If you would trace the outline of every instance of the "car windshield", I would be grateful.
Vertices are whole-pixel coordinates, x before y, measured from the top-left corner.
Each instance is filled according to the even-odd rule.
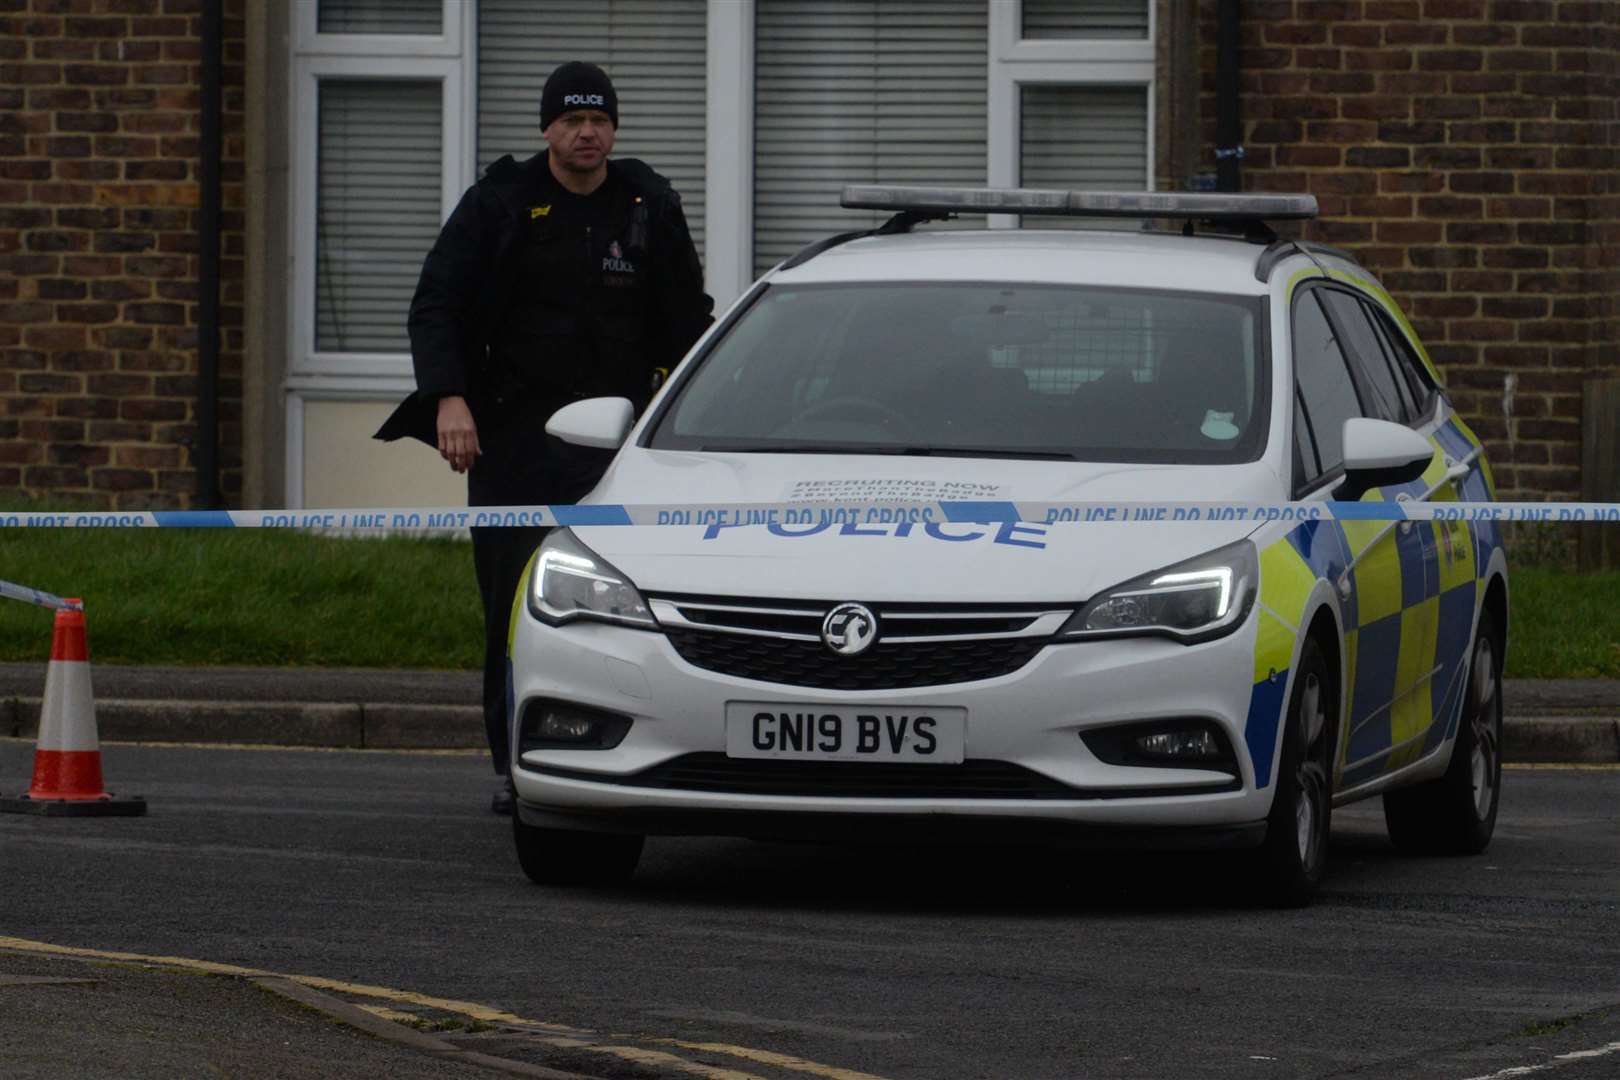
[[[751,452],[914,454],[1026,457],[1118,462],[1221,464],[1255,460],[1264,448],[1268,400],[1261,299],[1130,289],[991,283],[863,283],[766,288],[678,386],[646,445],[656,448]]]

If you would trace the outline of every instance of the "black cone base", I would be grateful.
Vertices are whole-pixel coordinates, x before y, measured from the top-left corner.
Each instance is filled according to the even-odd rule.
[[[81,817],[110,816],[144,816],[147,809],[146,801],[140,797],[111,797],[104,799],[63,800],[59,799],[35,799],[24,795],[13,797],[0,797],[0,813],[30,814],[40,816]]]

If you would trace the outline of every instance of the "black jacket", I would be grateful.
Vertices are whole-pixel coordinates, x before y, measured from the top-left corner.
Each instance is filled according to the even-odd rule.
[[[481,433],[500,422],[502,408],[515,393],[514,373],[490,359],[491,338],[507,315],[519,275],[514,267],[530,220],[530,205],[550,178],[545,151],[520,164],[507,155],[490,166],[484,177],[464,194],[426,258],[407,320],[417,387],[375,434],[384,441],[410,436],[436,446],[437,400],[451,394],[466,398]],[[609,173],[645,204],[624,225],[622,248],[646,260],[646,318],[640,326],[619,326],[610,306],[570,330],[595,338],[596,354],[620,354],[645,368],[645,377],[636,379],[641,406],[650,392],[653,368],[671,369],[712,320],[712,299],[703,292],[702,271],[677,195],[668,180],[637,159],[609,159]],[[544,364],[556,369],[552,384],[565,391],[572,382],[569,366],[592,362],[590,357],[563,355],[544,358]],[[575,395],[562,392],[558,405]]]

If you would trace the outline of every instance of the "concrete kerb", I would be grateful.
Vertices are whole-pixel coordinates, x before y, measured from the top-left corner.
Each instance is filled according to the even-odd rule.
[[[481,707],[440,705],[378,705],[286,702],[242,703],[210,701],[113,699],[96,702],[98,735],[102,741],[125,742],[241,744],[339,749],[482,749],[486,739]],[[0,734],[25,739],[36,738],[41,710],[41,698],[0,699]]]
[[[1560,716],[1556,717],[1517,717],[1504,721],[1503,744],[1503,761],[1515,763],[1620,763],[1620,719],[1597,716]]]

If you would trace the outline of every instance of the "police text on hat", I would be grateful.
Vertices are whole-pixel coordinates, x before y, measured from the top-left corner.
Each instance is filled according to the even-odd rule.
[[[542,91],[540,125],[543,131],[561,114],[578,109],[597,109],[606,113],[616,129],[618,125],[618,106],[616,93],[609,77],[599,66],[574,60],[559,66],[548,78]]]

